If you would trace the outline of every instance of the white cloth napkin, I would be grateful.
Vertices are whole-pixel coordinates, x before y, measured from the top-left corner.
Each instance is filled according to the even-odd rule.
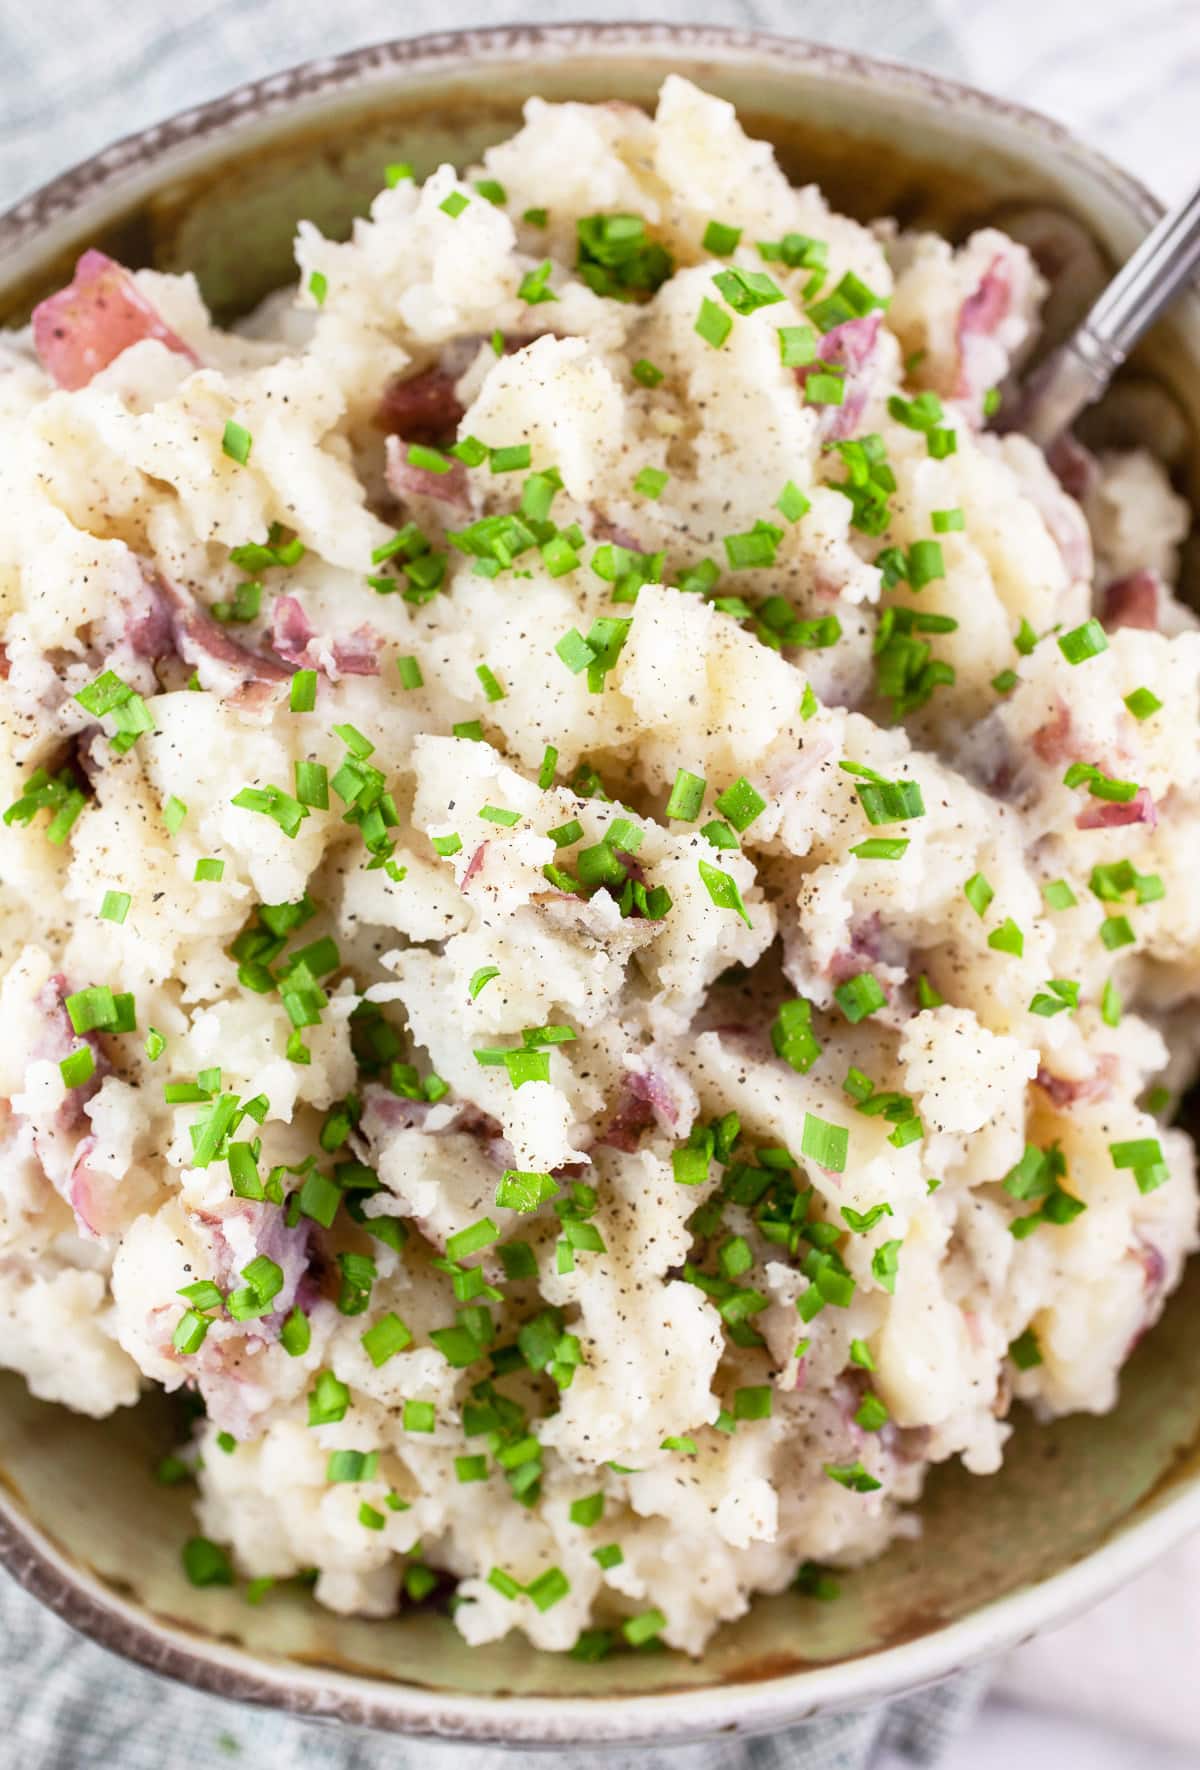
[[[1163,1559],[1127,1587],[1080,1618],[1019,1648],[1001,1665],[994,1688],[998,1694],[1026,1704],[1084,1715],[1126,1733],[1193,1749],[1200,1760],[1200,1536]]]

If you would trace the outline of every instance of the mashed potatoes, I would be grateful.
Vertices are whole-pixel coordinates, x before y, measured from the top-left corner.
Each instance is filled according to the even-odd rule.
[[[193,1579],[277,1581],[314,1568],[319,1601],[372,1616],[448,1593],[469,1642],[505,1635],[587,1655],[656,1637],[688,1652],[807,1562],[861,1563],[907,1526],[929,1464],[956,1456],[982,1476],[1000,1464],[1014,1394],[1046,1413],[1112,1407],[1122,1360],[1160,1309],[1196,1236],[1192,1146],[1164,1121],[1191,1064],[1181,1012],[1200,984],[1200,635],[1169,589],[1185,512],[1149,456],[1043,455],[988,428],[997,386],[1032,340],[1043,283],[1024,250],[990,229],[957,246],[831,215],[816,189],[793,189],[725,104],[669,78],[653,120],[624,105],[529,104],[525,127],[471,175],[393,176],[347,245],[300,229],[298,288],[232,335],[213,328],[191,278],[127,272],[96,252],[3,350],[0,397],[4,940],[0,1053],[0,1357],[42,1396],[103,1416],[153,1383],[198,1394],[205,1414],[170,1468],[198,1472]]]

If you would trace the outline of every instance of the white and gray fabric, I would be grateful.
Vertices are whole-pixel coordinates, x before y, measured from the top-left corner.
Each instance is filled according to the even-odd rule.
[[[19,1590],[7,1576],[0,1576],[0,1728],[12,1754],[0,1750],[0,1761],[19,1763],[22,1770],[135,1770],[330,1770],[512,1770],[541,1759],[495,1747],[410,1741],[289,1718],[168,1683],[81,1638]],[[888,1705],[817,1721],[761,1739],[665,1748],[636,1747],[555,1755],[562,1770],[867,1770],[883,1756],[906,1767],[935,1765],[944,1750],[970,1723],[983,1690],[984,1674],[974,1672]]]
[[[456,0],[411,0],[403,7],[374,0],[169,0],[40,0],[0,8],[0,208],[109,141],[273,70],[387,37],[475,24],[546,23],[574,16],[628,18],[640,11],[662,21],[726,23],[804,35],[960,72],[963,64],[936,0],[659,0],[643,10],[628,0],[540,0],[462,5]],[[408,1742],[292,1720],[170,1685],[76,1636],[0,1574],[0,1729],[22,1770],[194,1770],[241,1763],[266,1770],[508,1770],[515,1756],[493,1748]],[[931,1765],[971,1721],[982,1687],[982,1674],[960,1678],[902,1701],[813,1723],[767,1739],[662,1749],[570,1754],[566,1770],[643,1770],[648,1761],[669,1770],[864,1770],[884,1757],[908,1765]]]

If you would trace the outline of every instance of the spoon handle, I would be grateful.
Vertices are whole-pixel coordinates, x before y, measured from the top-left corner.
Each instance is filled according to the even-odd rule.
[[[1186,200],[1163,217],[1099,297],[1076,332],[1034,375],[1020,410],[1019,427],[1045,449],[1085,407],[1099,397],[1136,343],[1200,266],[1200,186]]]

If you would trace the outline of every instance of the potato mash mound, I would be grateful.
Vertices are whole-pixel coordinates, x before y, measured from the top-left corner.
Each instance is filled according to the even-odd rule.
[[[1150,455],[1039,449],[991,427],[1001,386],[1032,343],[1045,284],[1024,248],[990,228],[959,244],[832,215],[815,187],[794,189],[726,104],[670,77],[652,119],[629,106],[529,103],[524,128],[467,175],[396,168],[347,244],[300,227],[298,284],[231,333],[213,326],[192,277],[128,271],[96,251],[0,350],[0,555],[3,945],[0,993],[0,1356],[41,1397],[102,1417],[156,1383],[204,1404],[166,1471],[199,1484],[186,1568],[197,1583],[284,1580],[315,1568],[318,1601],[367,1616],[455,1595],[454,1624],[474,1644],[518,1630],[539,1647],[590,1655],[655,1638],[697,1654],[716,1625],[823,1564],[861,1564],[907,1528],[928,1467],[955,1456],[981,1476],[1000,1465],[1014,1397],[1047,1414],[1112,1407],[1123,1359],[1160,1310],[1197,1238],[1193,1147],[1168,1121],[1196,1047],[1187,1014],[1200,982],[1200,635],[1170,587],[1186,512]]]

